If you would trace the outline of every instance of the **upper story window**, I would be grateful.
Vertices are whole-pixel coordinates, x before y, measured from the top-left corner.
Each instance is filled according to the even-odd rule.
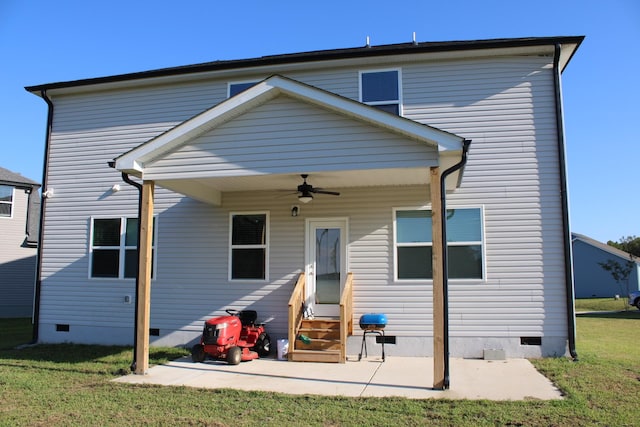
[[[380,109],[394,114],[401,115],[401,93],[400,70],[387,70],[365,71],[360,72],[360,98],[362,102]]]
[[[252,81],[248,82],[245,82],[229,83],[228,88],[228,97],[230,98],[243,91],[253,86],[259,82],[256,81]]]
[[[11,218],[12,216],[13,199],[14,187],[5,185],[0,185],[0,217],[6,217]]]
[[[432,223],[430,210],[401,210],[397,209],[395,215],[396,278],[400,280],[412,279],[416,280],[433,279],[432,258]],[[482,208],[458,208],[447,210],[447,220],[448,270],[450,279],[480,279],[484,278],[482,215]]]
[[[90,266],[90,278],[135,278],[138,270],[138,250],[137,245],[138,223],[138,218],[91,218]],[[152,278],[154,274],[155,256],[156,251],[155,240],[155,219],[154,221],[152,247]]]
[[[231,214],[230,247],[230,280],[246,279],[253,280],[267,280],[268,251],[268,217],[267,213],[256,213],[242,214]]]

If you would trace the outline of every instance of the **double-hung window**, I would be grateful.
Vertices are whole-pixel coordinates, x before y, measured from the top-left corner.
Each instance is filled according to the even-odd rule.
[[[11,218],[12,214],[14,187],[5,185],[0,185],[0,217],[6,217]]]
[[[260,212],[262,213],[232,213],[230,220],[230,264],[229,275],[231,280],[266,280],[268,277],[267,267],[268,263],[268,213]]]
[[[246,82],[241,82],[229,83],[228,88],[228,97],[230,98],[247,89],[253,86],[259,82],[256,81],[250,81]]]
[[[138,268],[138,251],[137,246],[138,218],[91,218],[90,259],[90,278],[115,278],[119,279],[136,277]],[[156,251],[155,240],[155,221],[154,219],[152,251],[152,278],[154,274],[155,256]]]
[[[401,280],[433,279],[432,252],[432,226],[431,211],[426,209],[414,210],[396,209],[395,214],[395,239],[396,279]],[[480,279],[484,278],[482,214],[482,208],[458,208],[447,210],[447,220],[448,271],[450,279]]]
[[[360,100],[364,103],[397,115],[401,115],[401,84],[400,69],[387,70],[360,71]]]

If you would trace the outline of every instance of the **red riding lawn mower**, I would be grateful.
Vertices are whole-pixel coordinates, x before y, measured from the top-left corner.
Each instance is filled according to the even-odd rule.
[[[228,364],[236,365],[243,361],[247,361],[268,356],[271,351],[271,344],[270,337],[265,331],[264,324],[256,324],[257,312],[252,310],[245,310],[241,311],[226,309],[228,315],[213,318],[206,321],[200,343],[193,346],[191,351],[192,361],[197,362],[203,362],[207,356],[216,359],[225,359]]]

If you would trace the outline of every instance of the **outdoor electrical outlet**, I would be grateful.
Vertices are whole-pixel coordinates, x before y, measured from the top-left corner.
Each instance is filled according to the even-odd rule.
[[[126,304],[130,304],[131,302],[131,296],[129,295],[125,295],[124,298],[124,303]]]

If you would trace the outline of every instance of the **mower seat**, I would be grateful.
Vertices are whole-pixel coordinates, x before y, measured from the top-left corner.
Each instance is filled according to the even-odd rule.
[[[242,326],[254,326],[255,322],[257,318],[257,311],[253,310],[243,310],[238,313]]]

